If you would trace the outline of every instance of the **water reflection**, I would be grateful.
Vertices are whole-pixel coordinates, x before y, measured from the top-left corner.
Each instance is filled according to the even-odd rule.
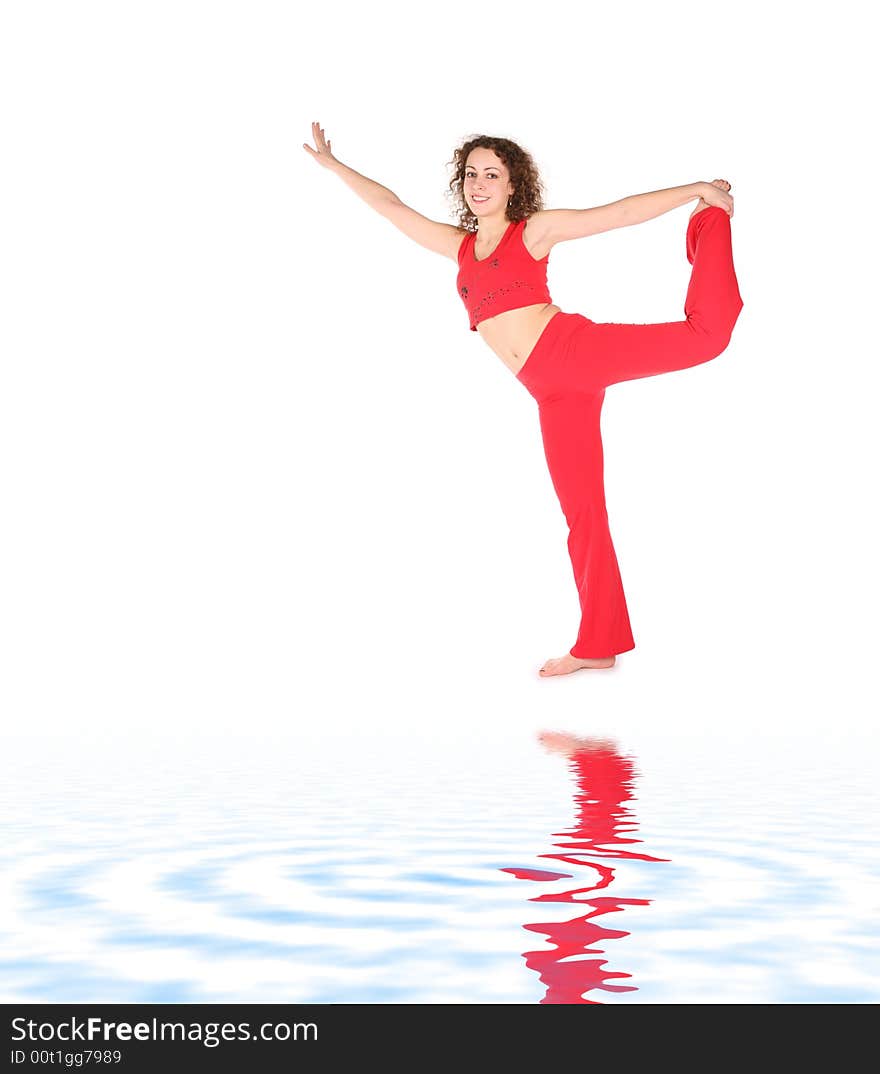
[[[568,890],[556,890],[531,898],[531,902],[576,903],[590,908],[589,912],[564,921],[537,922],[523,925],[526,930],[545,936],[549,947],[523,952],[527,967],[537,972],[547,991],[541,1003],[595,1003],[601,1000],[586,998],[586,992],[597,991],[618,993],[638,990],[636,985],[612,983],[632,975],[606,968],[609,960],[590,956],[603,955],[606,942],[629,935],[628,931],[607,928],[596,921],[605,914],[622,912],[627,906],[647,906],[651,900],[607,895],[590,897],[590,892],[607,891],[614,881],[615,871],[608,859],[648,862],[667,861],[631,849],[641,841],[633,835],[637,828],[632,809],[626,804],[633,800],[634,772],[632,760],[621,754],[613,740],[595,738],[581,738],[561,732],[542,732],[538,738],[544,748],[567,757],[578,788],[574,797],[578,809],[573,830],[553,834],[565,840],[554,844],[558,852],[540,855],[578,868],[578,874],[538,869],[511,868],[502,870],[524,880],[547,882],[573,878],[585,871],[591,883]]]

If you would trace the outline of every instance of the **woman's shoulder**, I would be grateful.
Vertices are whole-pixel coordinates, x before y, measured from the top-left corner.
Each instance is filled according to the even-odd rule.
[[[546,226],[550,211],[548,210],[537,210],[529,216],[525,218],[523,222],[530,232],[537,234],[542,228]]]
[[[522,239],[530,253],[536,260],[542,260],[548,255],[554,244],[550,239],[550,233],[548,219],[549,210],[539,210],[524,220],[524,226],[522,232]]]

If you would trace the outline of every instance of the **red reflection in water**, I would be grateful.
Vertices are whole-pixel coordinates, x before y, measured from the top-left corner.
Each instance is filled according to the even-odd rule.
[[[603,896],[585,897],[588,893],[609,888],[615,876],[608,858],[656,862],[668,860],[629,850],[641,841],[632,835],[637,828],[632,811],[625,803],[633,799],[634,774],[632,760],[621,755],[611,740],[582,738],[555,732],[545,732],[538,737],[544,747],[567,756],[578,787],[576,824],[572,830],[553,834],[566,840],[553,845],[563,852],[539,855],[592,871],[592,884],[562,892],[552,892],[533,897],[532,902],[574,903],[591,909],[587,913],[566,921],[525,924],[525,929],[545,936],[551,947],[522,953],[528,967],[537,971],[547,990],[541,1003],[593,1003],[601,1001],[584,998],[588,991],[621,992],[637,990],[635,985],[610,983],[631,975],[606,969],[607,959],[584,957],[605,954],[600,944],[629,935],[627,931],[610,929],[596,923],[596,919],[608,913],[619,913],[628,905],[648,905],[650,900]],[[502,869],[523,880],[546,881],[568,878],[573,874],[523,868]]]

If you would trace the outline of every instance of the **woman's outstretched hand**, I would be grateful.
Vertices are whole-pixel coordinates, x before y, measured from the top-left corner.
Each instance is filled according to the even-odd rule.
[[[321,128],[317,122],[312,122],[312,134],[316,148],[314,151],[307,143],[303,143],[303,146],[319,164],[325,167],[330,168],[340,163],[331,151],[331,143],[329,139],[325,141],[323,128]]]
[[[708,206],[715,205],[724,209],[732,218],[734,209],[734,201],[732,196],[728,193],[731,188],[730,183],[723,179],[717,179],[709,183],[704,184],[702,198]]]

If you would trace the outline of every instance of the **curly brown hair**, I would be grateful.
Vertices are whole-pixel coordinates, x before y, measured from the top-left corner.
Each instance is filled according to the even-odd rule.
[[[468,207],[463,191],[466,161],[472,150],[479,147],[490,149],[500,158],[509,172],[509,177],[515,188],[506,211],[507,219],[512,222],[527,219],[534,213],[542,209],[544,187],[531,154],[516,143],[507,139],[486,135],[478,135],[466,141],[454,151],[453,160],[446,163],[455,169],[446,196],[453,198],[454,210],[458,217],[460,226],[469,231],[476,231],[477,216]]]

